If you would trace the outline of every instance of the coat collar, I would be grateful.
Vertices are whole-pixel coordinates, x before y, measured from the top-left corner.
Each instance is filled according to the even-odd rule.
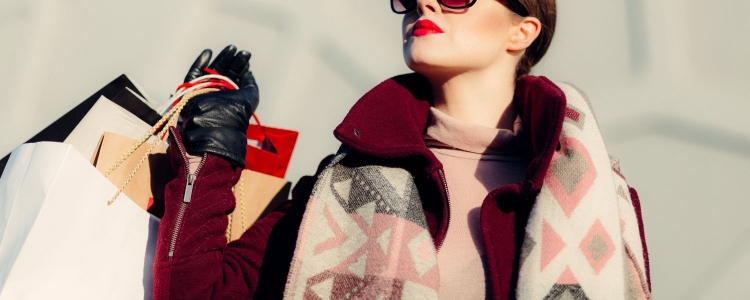
[[[426,146],[422,137],[428,124],[429,110],[432,100],[430,84],[423,75],[412,73],[394,77],[382,82],[359,99],[339,126],[335,129],[334,134],[342,143],[361,153],[384,159],[418,159],[435,168],[442,166]],[[546,77],[524,76],[517,81],[513,102],[522,119],[531,144],[533,158],[527,171],[527,180],[532,188],[540,188],[553,153],[557,145],[562,127],[566,102],[564,92]]]
[[[341,142],[359,152],[381,158],[394,159],[424,156],[429,151],[422,139],[422,135],[427,125],[432,96],[429,82],[421,75],[413,73],[391,78],[381,83],[367,93],[357,101],[340,125],[335,129],[334,134]]]

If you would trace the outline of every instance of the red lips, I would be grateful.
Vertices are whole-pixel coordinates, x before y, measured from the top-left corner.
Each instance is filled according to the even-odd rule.
[[[443,33],[442,29],[430,20],[426,19],[418,20],[414,25],[413,30],[413,36],[422,36],[430,34],[434,34]]]

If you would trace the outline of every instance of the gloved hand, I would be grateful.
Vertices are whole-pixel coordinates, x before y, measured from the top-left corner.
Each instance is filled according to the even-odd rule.
[[[230,45],[221,51],[209,66],[212,54],[210,49],[204,50],[190,68],[185,78],[185,83],[206,74],[202,69],[208,67],[229,78],[239,85],[239,90],[234,91],[226,90],[196,96],[189,101],[183,112],[186,117],[182,131],[183,142],[189,155],[200,155],[204,153],[210,153],[223,157],[233,164],[244,168],[247,143],[246,132],[249,124],[249,120],[259,103],[259,91],[252,73],[249,69],[250,52],[246,51],[237,52],[236,46]]]

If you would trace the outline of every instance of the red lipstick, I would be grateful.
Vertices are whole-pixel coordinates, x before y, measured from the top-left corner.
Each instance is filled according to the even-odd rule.
[[[418,20],[414,25],[413,30],[413,36],[422,36],[430,34],[434,34],[443,33],[442,29],[430,20],[426,19]]]

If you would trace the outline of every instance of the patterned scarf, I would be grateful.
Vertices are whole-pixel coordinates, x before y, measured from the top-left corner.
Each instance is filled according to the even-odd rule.
[[[645,264],[637,219],[626,182],[608,156],[591,108],[583,94],[569,85],[559,84],[567,98],[566,116],[560,140],[560,150],[555,153],[540,193],[531,212],[522,249],[517,299],[650,299],[644,268]],[[321,174],[315,186],[303,218],[285,292],[285,299],[437,299],[440,282],[435,248],[424,217],[420,198],[410,173],[404,169],[370,165],[352,166],[342,163],[347,153],[340,153]]]

